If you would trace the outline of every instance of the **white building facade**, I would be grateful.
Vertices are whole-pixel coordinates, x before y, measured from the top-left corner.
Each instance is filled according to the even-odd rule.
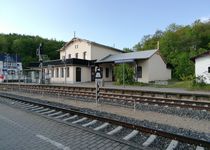
[[[95,81],[95,72],[96,66],[100,67],[102,74],[103,81],[114,81],[114,68],[118,61],[128,62],[127,60],[132,61],[128,63],[130,63],[135,69],[136,74],[134,78],[139,82],[143,82],[147,83],[151,81],[160,80],[167,80],[171,79],[171,69],[167,68],[167,66],[160,55],[159,56],[158,50],[152,50],[137,52],[125,53],[118,49],[97,43],[91,41],[78,38],[73,38],[72,40],[65,44],[62,48],[58,50],[60,53],[60,59],[56,60],[52,60],[43,62],[43,66],[44,78],[47,82],[54,84],[55,83],[63,83],[67,84],[69,83],[88,82]],[[37,71],[39,73],[32,73],[31,76],[33,76],[32,82],[36,82],[40,79],[41,71],[39,65],[30,68]]]
[[[43,62],[44,78],[50,83],[67,83],[88,82],[95,81],[95,61],[102,58],[107,55],[112,54],[118,54],[124,52],[120,50],[112,47],[107,46],[87,40],[78,38],[73,38],[72,40],[65,44],[62,48],[58,50],[60,53],[60,59],[58,60],[52,60]],[[37,82],[38,78],[40,78],[40,67],[39,69],[39,74],[37,77],[37,73],[32,72],[32,76],[37,78],[35,79],[32,78],[32,82]],[[36,69],[40,66],[34,66],[36,67],[31,67],[31,69]]]
[[[204,81],[208,84],[210,84],[210,51],[208,51],[204,53],[193,58],[192,59],[195,63],[195,76],[200,78],[204,78]]]
[[[135,74],[135,81],[140,82],[147,83],[153,81],[162,80],[167,80],[171,79],[171,69],[167,67],[167,65],[159,54],[159,50],[157,49],[153,50],[150,50],[134,52],[127,53],[121,54],[110,55],[96,62],[97,64],[98,62],[99,66],[113,66],[118,64],[119,63],[127,63],[134,68]],[[105,81],[109,81],[111,80],[110,78],[108,79],[105,78]],[[104,74],[105,76],[106,72],[106,70]]]

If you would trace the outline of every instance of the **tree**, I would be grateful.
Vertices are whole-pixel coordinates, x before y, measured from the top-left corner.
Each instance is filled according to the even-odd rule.
[[[115,66],[114,70],[114,74],[117,80],[117,83],[122,84],[123,84],[123,78],[125,83],[126,84],[130,84],[134,82],[134,71],[133,67],[132,67],[128,64],[124,64],[124,67],[123,64],[117,64],[119,65]],[[124,69],[124,73],[123,71]],[[123,76],[124,74],[124,78]]]
[[[148,35],[143,37],[141,41],[134,46],[138,51],[152,49],[156,48],[157,41],[161,42],[160,43],[160,53],[163,57],[167,63],[171,64],[173,68],[172,73],[172,77],[180,80],[180,76],[186,76],[194,74],[194,65],[190,58],[210,49],[210,20],[209,22],[205,22],[195,21],[192,25],[180,26],[181,25],[172,24],[167,27],[165,31],[161,31],[157,30],[154,35]]]
[[[32,62],[38,61],[38,57],[36,55],[36,50],[40,43],[42,42],[44,45],[44,54],[48,56],[51,59],[58,59],[59,57],[58,51],[57,50],[63,46],[64,42],[62,41],[50,40],[42,38],[38,36],[21,35],[17,34],[0,34],[0,52],[3,53],[16,54],[21,57],[23,65],[23,67],[26,67]]]
[[[127,48],[123,48],[123,51],[127,53],[129,52],[133,52],[131,49]]]

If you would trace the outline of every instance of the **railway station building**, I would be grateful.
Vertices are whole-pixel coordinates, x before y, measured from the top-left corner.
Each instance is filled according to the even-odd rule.
[[[109,66],[113,66],[113,67],[118,64],[128,63],[130,66],[134,68],[135,75],[134,77],[135,81],[139,82],[148,83],[151,81],[167,80],[171,79],[171,70],[167,64],[164,61],[160,55],[158,49],[154,49],[152,50],[140,51],[136,52],[124,53],[112,55],[112,54],[109,55],[100,60],[99,60],[95,63],[98,64],[104,68],[109,68]]]
[[[56,60],[52,60],[43,62],[44,78],[50,83],[69,83],[88,82],[95,81],[95,72],[96,66],[100,67],[102,73],[102,77],[104,81],[114,81],[114,67],[119,63],[129,63],[135,70],[136,74],[134,78],[139,82],[148,82],[156,80],[166,80],[171,79],[171,71],[163,60],[159,54],[158,50],[152,50],[137,52],[124,53],[124,51],[108,46],[91,41],[83,39],[77,38],[73,38],[72,40],[66,43],[63,47],[58,50],[60,54],[60,59]],[[31,72],[32,82],[36,82],[39,80],[41,71],[39,65],[32,65],[31,68],[33,70],[38,70],[35,72]]]

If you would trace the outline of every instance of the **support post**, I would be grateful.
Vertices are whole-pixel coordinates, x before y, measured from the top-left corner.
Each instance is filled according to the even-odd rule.
[[[99,93],[100,91],[99,82],[96,78],[96,104],[98,104],[99,100]]]
[[[123,86],[125,89],[125,70],[124,61],[123,64]]]

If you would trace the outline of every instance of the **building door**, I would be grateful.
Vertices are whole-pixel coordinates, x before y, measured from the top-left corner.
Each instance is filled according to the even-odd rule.
[[[91,67],[91,81],[95,81],[95,67]]]
[[[76,67],[76,82],[81,82],[81,68],[80,67]]]

